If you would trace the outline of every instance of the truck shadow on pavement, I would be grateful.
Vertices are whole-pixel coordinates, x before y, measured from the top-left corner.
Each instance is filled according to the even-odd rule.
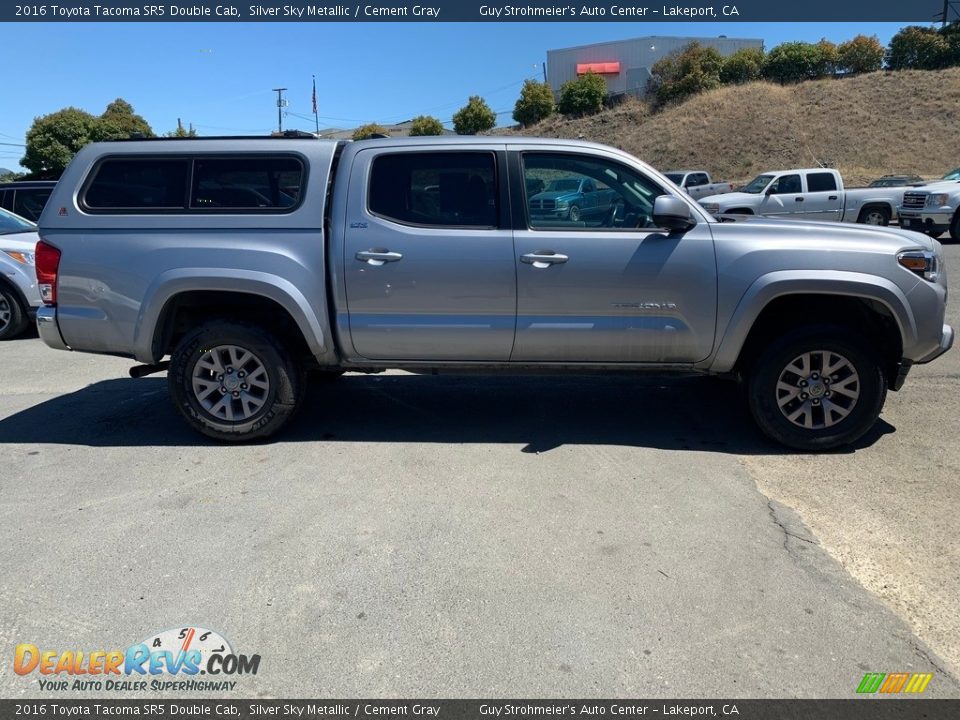
[[[741,454],[788,454],[792,452],[766,439],[753,424],[742,390],[734,384],[704,377],[604,376],[428,376],[393,374],[389,375],[348,375],[333,381],[312,382],[301,411],[279,435],[267,442],[477,443],[520,444],[523,452],[545,452],[564,445],[614,445]],[[197,446],[220,445],[189,429],[168,399],[164,377],[141,379],[115,379],[96,383],[78,391],[51,399],[0,420],[0,444],[29,443],[75,444],[94,447]],[[896,429],[881,419],[861,441],[842,452],[851,452],[870,445]]]

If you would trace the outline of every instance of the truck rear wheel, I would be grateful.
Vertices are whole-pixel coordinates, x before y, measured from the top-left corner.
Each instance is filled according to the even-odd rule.
[[[755,362],[749,375],[749,403],[754,419],[765,434],[786,446],[805,451],[824,451],[854,442],[874,425],[883,407],[887,389],[886,379],[867,342],[847,329],[829,326],[801,328],[774,342]]]
[[[950,225],[949,231],[951,240],[955,242],[960,242],[960,209],[955,214]]]
[[[221,441],[241,442],[265,438],[277,432],[294,413],[302,400],[302,371],[292,360],[283,344],[259,327],[242,323],[215,321],[206,324],[185,335],[172,354],[168,375],[168,386],[172,401],[190,425],[201,433]]]

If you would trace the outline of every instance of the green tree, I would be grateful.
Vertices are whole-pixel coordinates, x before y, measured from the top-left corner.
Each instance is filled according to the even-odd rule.
[[[723,56],[715,49],[693,42],[656,62],[651,69],[651,89],[655,92],[657,103],[661,105],[682,100],[700,92],[720,87],[720,73],[724,63]]]
[[[528,126],[538,123],[555,112],[555,101],[552,89],[547,83],[529,79],[524,81],[523,87],[513,112],[513,119],[522,126]]]
[[[765,57],[763,49],[758,48],[742,48],[724,59],[719,76],[720,82],[724,84],[741,84],[760,79],[762,75]]]
[[[387,135],[388,133],[387,129],[378,123],[369,123],[358,128],[354,131],[352,136],[353,140],[361,140],[369,138],[375,135]]]
[[[587,73],[574,80],[568,81],[561,86],[558,108],[559,112],[565,115],[579,116],[597,113],[601,110],[608,92],[606,82],[600,75],[593,73]]]
[[[189,129],[185,129],[181,124],[176,129],[166,133],[165,137],[172,138],[176,138],[197,137],[198,135],[196,129],[191,126]]]
[[[815,46],[819,54],[816,70],[817,77],[830,76],[834,75],[838,70],[840,66],[840,58],[837,45],[830,41],[823,38]]]
[[[27,174],[13,171],[8,171],[0,174],[0,183],[13,182],[22,179]]]
[[[960,65],[960,21],[955,21],[941,28],[938,32],[947,44],[945,61],[947,66],[955,66]]]
[[[444,129],[440,120],[432,116],[423,115],[413,118],[411,123],[410,136],[438,136],[444,134]]]
[[[470,96],[467,104],[458,111],[453,117],[454,128],[456,133],[462,135],[472,135],[492,129],[496,123],[496,115],[481,96]]]
[[[890,52],[888,65],[891,70],[916,69],[925,69],[929,70],[942,68],[949,64],[950,44],[944,36],[932,28],[916,26],[908,26],[899,31],[891,40],[889,48]]]
[[[824,55],[824,47],[818,44],[813,44],[805,42],[786,42],[777,46],[767,55],[764,67],[764,77],[782,83],[795,82],[822,77],[830,64]]]
[[[100,117],[102,124],[101,134],[112,139],[128,138],[138,134],[144,137],[154,137],[154,131],[143,117],[135,113],[133,106],[121,98],[117,98],[107,106],[105,111]]]
[[[68,107],[48,115],[36,118],[27,133],[25,154],[20,163],[36,177],[41,178],[58,179],[74,155],[87,144],[98,139],[101,123],[101,119],[75,107]]]
[[[861,34],[852,39],[842,43],[838,46],[839,67],[846,72],[852,74],[858,74],[879,71],[882,67],[885,49],[876,36],[866,36]]]

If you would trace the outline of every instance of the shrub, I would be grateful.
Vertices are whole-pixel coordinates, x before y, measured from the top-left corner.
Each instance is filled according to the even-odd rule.
[[[879,71],[882,67],[885,50],[876,36],[869,37],[861,34],[850,40],[840,44],[838,48],[839,67],[848,73],[857,74]]]
[[[765,56],[763,50],[758,48],[742,48],[724,59],[719,76],[720,82],[726,84],[741,84],[759,79],[762,75]]]
[[[471,96],[467,104],[454,115],[453,120],[455,132],[461,135],[472,135],[492,129],[496,124],[496,115],[481,96]]]
[[[949,65],[950,44],[944,35],[931,28],[916,26],[908,26],[899,31],[891,40],[890,47],[889,67],[893,70],[912,69],[938,69]]]
[[[579,116],[597,113],[602,109],[607,93],[606,81],[599,75],[594,73],[587,73],[573,80],[564,83],[560,92],[560,98],[558,106],[559,112],[565,115]]]
[[[352,135],[353,140],[362,140],[381,134],[385,135],[389,133],[386,128],[379,124],[375,123],[369,123],[357,128]]]
[[[823,76],[826,72],[829,65],[828,59],[824,55],[825,46],[803,42],[786,42],[777,46],[767,55],[764,67],[764,77],[781,83],[796,82]]]
[[[720,73],[724,63],[724,59],[717,50],[694,42],[656,62],[651,69],[651,88],[655,93],[658,105],[681,100],[700,92],[720,87]]]
[[[410,136],[434,136],[443,135],[444,129],[440,120],[432,116],[421,115],[413,119],[411,123]]]
[[[512,118],[521,125],[526,126],[532,125],[550,116],[555,111],[555,102],[553,92],[548,84],[528,79],[524,81],[520,96],[515,105]]]

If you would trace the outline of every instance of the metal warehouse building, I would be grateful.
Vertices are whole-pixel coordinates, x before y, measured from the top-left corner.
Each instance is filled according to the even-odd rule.
[[[594,72],[604,77],[610,94],[645,95],[651,74],[650,69],[654,63],[671,53],[693,42],[715,49],[725,56],[744,48],[763,49],[763,41],[758,39],[730,38],[723,36],[709,38],[703,37],[683,37],[649,36],[547,51],[547,79],[556,96],[563,84],[585,73]]]

